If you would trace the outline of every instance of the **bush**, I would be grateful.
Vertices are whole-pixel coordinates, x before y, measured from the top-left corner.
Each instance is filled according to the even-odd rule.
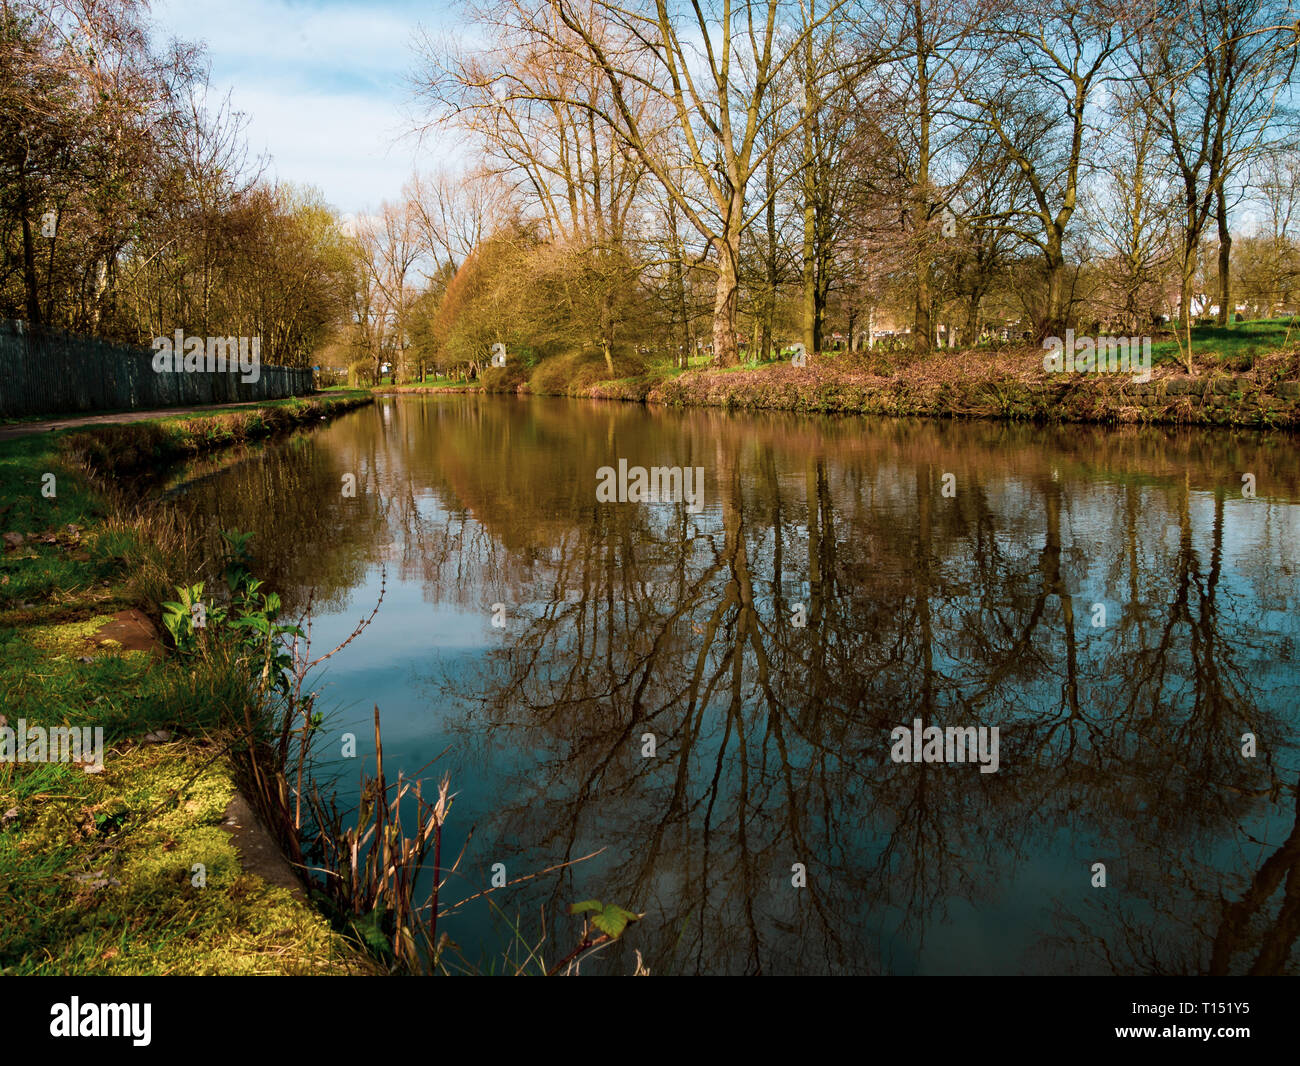
[[[594,351],[576,352],[571,351],[542,361],[532,373],[529,384],[532,391],[543,395],[579,395],[589,386],[612,379],[602,354]],[[641,357],[628,353],[615,353],[613,379],[634,377],[645,373],[646,367]]]
[[[528,371],[519,360],[510,360],[502,367],[489,366],[483,369],[480,376],[481,385],[485,392],[508,393],[517,392],[528,380]]]

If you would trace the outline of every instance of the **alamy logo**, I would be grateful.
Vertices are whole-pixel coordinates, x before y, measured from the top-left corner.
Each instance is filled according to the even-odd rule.
[[[891,732],[891,760],[896,763],[923,762],[962,763],[979,761],[981,773],[997,772],[999,765],[999,727],[950,726],[945,728],[937,726],[924,727],[920,718],[913,720],[912,726],[897,726]]]
[[[260,379],[260,337],[185,337],[184,332],[178,328],[173,338],[163,337],[155,338],[152,343],[155,354],[152,361],[153,370],[158,373],[175,372],[240,372],[242,382],[253,383]]]
[[[597,474],[596,500],[601,503],[624,502],[686,502],[686,510],[693,513],[702,512],[704,505],[704,468],[654,467],[648,469],[638,466],[629,468],[626,459],[619,459],[617,471],[611,466],[600,467]]]
[[[56,1003],[51,1006],[50,1035],[56,1037],[131,1037],[134,1046],[143,1047],[151,1043],[151,1004],[105,1003],[81,1003],[79,997],[73,996],[68,1003]]]
[[[1043,360],[1043,369],[1048,372],[1089,373],[1124,372],[1133,373],[1135,382],[1144,383],[1151,379],[1151,338],[1101,336],[1076,338],[1074,330],[1067,330],[1065,339],[1050,337],[1044,339],[1042,347],[1046,350]]]
[[[15,727],[0,723],[0,762],[34,763],[43,762],[70,762],[103,768],[103,727],[73,727],[28,727],[24,718],[19,718]]]

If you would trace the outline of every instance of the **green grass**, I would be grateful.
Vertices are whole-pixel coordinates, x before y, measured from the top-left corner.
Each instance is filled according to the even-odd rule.
[[[74,474],[58,456],[56,434],[41,434],[0,442],[0,532],[29,533],[73,523],[82,525],[97,513],[95,498],[84,478]],[[46,473],[55,474],[53,498],[42,493]]]
[[[164,424],[182,421],[187,421],[230,413],[243,413],[258,409],[270,409],[299,410],[313,402],[311,395],[298,397],[292,397],[260,403],[256,407],[233,405],[205,408],[196,413],[179,413],[147,420]],[[368,396],[368,390],[348,387],[335,387],[321,391],[330,393],[333,400],[346,397],[362,398]]]
[[[263,438],[294,425],[314,422],[352,406],[372,402],[370,393],[353,390],[317,400],[290,399],[232,411],[215,411],[203,416],[177,415],[131,423],[69,429],[0,441],[0,533],[22,533],[25,542],[0,554],[0,627],[76,617],[78,607],[101,610],[137,605],[153,608],[159,600],[159,573],[165,566],[157,547],[167,530],[160,525],[143,538],[128,526],[109,521],[105,501],[92,489],[85,470],[94,470],[113,478],[234,443]]]
[[[20,533],[26,538],[21,546],[0,553],[0,626],[62,616],[68,603],[77,599],[101,609],[115,602],[107,587],[121,575],[126,544],[108,530],[92,532],[90,527],[103,517],[103,506],[83,475],[74,470],[61,455],[56,434],[46,434],[0,442],[0,533]],[[43,493],[48,474],[53,474],[53,498]],[[21,617],[9,617],[14,610],[23,612]]]
[[[92,471],[116,477],[155,467],[179,458],[199,454],[233,444],[262,439],[299,424],[312,424],[374,400],[369,392],[354,390],[318,398],[295,398],[232,411],[170,416],[137,422],[96,427],[72,427],[60,444],[77,463]]]
[[[220,739],[222,722],[240,714],[249,694],[240,674],[219,662],[183,665],[171,658],[92,643],[88,638],[118,609],[131,605],[155,614],[156,594],[173,583],[183,542],[163,517],[119,514],[69,459],[66,442],[89,435],[76,430],[0,442],[0,532],[23,532],[25,543],[0,555],[0,710],[10,725],[102,727],[105,745],[104,770],[92,775],[69,763],[0,763],[0,974],[287,973],[350,972],[367,966],[310,906],[246,871],[220,822],[234,790],[233,773]],[[206,448],[222,441],[234,417],[246,431],[262,409],[204,419],[185,416],[95,430],[115,441],[100,456],[109,460],[137,454],[126,443],[160,436],[178,446]],[[292,409],[264,424],[317,416],[320,400],[268,404]],[[144,735],[164,728],[174,735],[168,744],[141,744]],[[41,475],[56,474],[56,496],[41,495]],[[206,886],[194,885],[195,863],[206,868]]]
[[[234,787],[222,749],[205,738],[218,734],[223,716],[249,697],[237,673],[217,665],[191,669],[148,653],[95,648],[85,640],[104,618],[92,616],[76,623],[0,629],[4,713],[10,725],[102,727],[105,747],[104,771],[89,775],[73,763],[0,763],[0,813],[7,814],[0,832],[0,974],[306,973],[355,967],[355,958],[320,916],[285,892],[242,870],[238,855],[220,824]],[[172,743],[142,745],[139,738],[161,728],[174,734]],[[206,885],[194,885],[196,863],[206,871]]]
[[[427,390],[436,389],[450,389],[479,388],[483,385],[480,380],[460,379],[441,379],[427,378],[420,382],[405,382],[399,385],[387,384],[374,387],[376,391],[389,391],[410,388],[418,388]]]
[[[1194,326],[1192,332],[1193,350],[1197,357],[1217,356],[1227,372],[1248,372],[1259,357],[1300,342],[1300,322],[1285,318],[1231,323],[1225,327]],[[716,373],[741,374],[779,365],[790,365],[790,351],[786,350],[777,358],[766,360],[747,358],[732,366],[714,367],[707,356],[692,358],[689,368],[675,366],[669,357],[658,354],[646,356],[643,370],[636,374],[603,380],[604,384],[652,383],[674,379],[690,371],[708,370]],[[481,387],[483,382],[464,379],[449,380],[427,377],[421,382],[376,386],[381,391],[408,388],[436,389]],[[1178,342],[1170,337],[1152,343],[1152,365],[1181,366]],[[542,394],[565,393],[548,379],[555,376],[555,364],[569,357],[553,357],[532,369],[542,369]],[[876,351],[879,357],[893,357],[905,361],[914,358],[911,350]],[[948,362],[962,351],[935,348],[931,357],[938,361]],[[849,352],[828,352],[822,357],[832,365]],[[1000,346],[987,344],[978,346],[979,350],[995,349]],[[341,386],[322,391],[346,391]],[[596,362],[592,357],[583,362]]]
[[[176,414],[141,417],[138,421],[164,422],[204,417],[253,409],[252,403],[243,403],[207,406],[190,405],[196,407],[194,412],[186,413],[181,408]],[[54,420],[65,420],[132,413],[132,409],[107,409],[87,412],[61,412],[0,419],[0,425],[15,425]],[[368,391],[347,386],[331,386],[305,396],[263,401],[256,404],[256,408],[276,408],[297,405],[310,401],[312,395],[329,393],[335,396],[351,394],[357,396],[365,395]]]
[[[16,765],[0,769],[0,802],[16,812],[0,836],[0,975],[268,974],[342,972],[355,967],[352,955],[322,919],[285,892],[242,870],[238,854],[220,824],[232,791],[228,775],[206,749],[188,741],[125,749],[101,774],[89,775],[69,764]],[[195,884],[200,866],[205,883]]]
[[[1256,359],[1271,352],[1281,350],[1300,339],[1300,324],[1288,318],[1284,319],[1246,321],[1225,326],[1193,326],[1192,331],[1192,348],[1196,357],[1217,356],[1224,369],[1231,372],[1247,372],[1253,368]],[[1152,344],[1152,365],[1181,363],[1177,342],[1171,339]]]

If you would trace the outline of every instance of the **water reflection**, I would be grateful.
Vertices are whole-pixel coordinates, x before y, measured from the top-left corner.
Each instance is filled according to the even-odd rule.
[[[556,915],[568,902],[597,896],[647,913],[633,935],[602,956],[597,968],[630,973],[636,948],[655,972],[941,972],[1296,973],[1300,912],[1300,843],[1296,807],[1295,543],[1300,474],[1288,440],[1242,435],[744,416],[580,402],[451,397],[394,399],[190,481],[184,495],[211,528],[257,529],[261,567],[292,604],[316,587],[322,643],[372,603],[382,562],[391,590],[374,628],[331,670],[332,695],[360,721],[375,699],[401,762],[414,769],[451,742],[462,815],[477,822],[470,858],[475,879],[501,860],[513,875],[606,848],[601,857],[516,891],[506,906]],[[890,730],[913,723],[1000,727],[1000,768],[890,761]],[[597,469],[622,459],[630,465],[705,468],[705,506],[596,502]],[[494,951],[489,914],[467,914],[453,935],[472,953]],[[1255,474],[1258,499],[1241,497],[1241,473]],[[1092,864],[1105,863],[1107,887],[1092,888]],[[1243,734],[1255,734],[1258,757],[1242,757]],[[341,494],[343,474],[356,474],[356,498]],[[806,888],[791,886],[795,863],[806,869]]]

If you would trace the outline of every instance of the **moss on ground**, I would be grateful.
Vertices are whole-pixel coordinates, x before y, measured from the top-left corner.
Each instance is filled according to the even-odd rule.
[[[102,770],[69,762],[0,763],[0,974],[295,974],[373,972],[373,968],[308,904],[245,869],[222,822],[235,787],[219,724],[249,697],[241,679],[218,664],[192,668],[165,657],[93,642],[90,638],[122,606],[157,610],[144,591],[174,568],[167,543],[144,520],[117,515],[79,468],[67,437],[92,438],[100,431],[80,430],[0,442],[0,531],[23,535],[0,555],[0,713],[8,726],[101,728],[105,739]],[[91,452],[106,464],[152,454],[137,443],[162,441],[182,454],[221,445],[232,431],[226,417],[171,419],[160,435],[155,423],[105,427],[111,439]],[[322,406],[281,404],[291,418],[262,411],[241,413],[243,429],[311,420],[369,401],[368,396]],[[42,474],[55,473],[56,496],[41,495]]]
[[[242,870],[237,852],[221,823],[234,789],[220,753],[202,742],[187,740],[146,746],[119,743],[106,759],[103,772],[91,776],[70,765],[9,766],[0,771],[0,801],[11,815],[0,838],[0,916],[5,932],[0,944],[0,972],[7,974],[306,974],[356,971],[359,961],[322,918],[286,891]]]

